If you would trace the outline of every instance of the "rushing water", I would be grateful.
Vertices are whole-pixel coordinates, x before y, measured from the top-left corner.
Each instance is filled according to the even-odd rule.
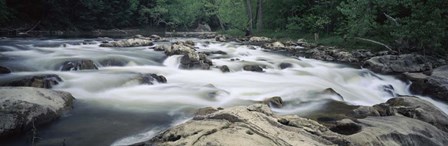
[[[77,100],[73,110],[67,113],[60,120],[38,129],[39,139],[38,145],[120,145],[129,144],[149,139],[159,131],[190,118],[196,109],[209,106],[218,107],[226,107],[238,105],[246,105],[262,101],[268,97],[279,96],[284,100],[285,106],[280,109],[272,109],[279,114],[296,114],[304,116],[331,114],[349,108],[355,105],[371,105],[384,102],[388,99],[398,95],[409,95],[408,84],[391,76],[379,75],[365,69],[356,69],[344,65],[303,58],[292,58],[265,51],[261,48],[242,45],[235,43],[220,43],[209,40],[189,39],[196,42],[196,46],[200,52],[214,51],[225,51],[227,55],[215,54],[210,56],[215,66],[228,65],[231,73],[222,73],[218,68],[214,67],[210,70],[184,70],[178,69],[180,56],[176,55],[168,57],[161,52],[157,52],[146,47],[120,48],[105,48],[99,47],[99,42],[86,45],[82,44],[83,39],[10,39],[0,41],[0,65],[11,67],[16,72],[8,75],[0,76],[0,81],[25,75],[40,74],[57,74],[64,80],[53,89],[70,92]],[[99,70],[91,70],[67,72],[58,71],[61,63],[74,59],[91,59],[99,66]],[[140,73],[154,73],[165,76],[169,80],[167,84],[139,85],[134,79]],[[254,64],[266,66],[265,73],[242,71],[243,65]],[[19,145],[30,144],[30,134],[8,141],[7,145]],[[124,66],[101,66],[102,61],[113,60],[120,63]],[[344,98],[322,92],[330,87]],[[448,106],[426,98],[446,112]],[[283,70],[278,67],[280,63],[290,63],[294,66]],[[171,42],[188,39],[171,38]],[[164,43],[155,43],[159,45]]]

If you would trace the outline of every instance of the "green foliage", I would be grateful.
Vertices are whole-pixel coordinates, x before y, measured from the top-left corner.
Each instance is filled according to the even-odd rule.
[[[9,19],[11,19],[11,15],[9,10],[7,6],[6,5],[5,0],[0,0],[0,25],[3,25],[4,22],[8,22]]]
[[[343,13],[346,19],[345,25],[342,30],[346,34],[350,37],[359,37],[375,39],[382,42],[392,45],[395,48],[404,51],[424,51],[427,49],[443,50],[443,39],[447,37],[446,33],[448,20],[446,16],[448,12],[446,8],[448,5],[448,1],[429,0],[425,1],[417,0],[390,0],[386,1],[378,0],[347,0],[346,2],[342,3],[338,9]]]

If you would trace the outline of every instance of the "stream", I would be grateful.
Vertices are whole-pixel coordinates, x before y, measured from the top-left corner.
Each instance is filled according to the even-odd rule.
[[[0,76],[0,81],[27,75],[48,74],[55,74],[61,77],[63,81],[52,89],[70,92],[76,99],[73,110],[64,114],[59,120],[38,128],[39,145],[73,146],[90,145],[125,145],[147,140],[163,130],[192,118],[196,110],[203,107],[226,107],[258,103],[270,97],[279,96],[283,99],[284,107],[272,110],[278,114],[295,114],[300,116],[312,118],[330,116],[336,116],[352,109],[359,105],[369,106],[380,103],[399,95],[412,95],[409,90],[410,83],[403,82],[393,76],[376,74],[366,69],[357,69],[346,65],[321,61],[299,57],[290,57],[267,51],[262,48],[244,45],[234,42],[217,42],[213,40],[190,38],[169,38],[169,42],[156,42],[155,45],[169,44],[172,42],[190,40],[195,41],[198,52],[212,52],[221,51],[227,54],[213,54],[209,56],[213,63],[211,70],[188,70],[178,69],[181,55],[169,56],[145,47],[115,48],[99,47],[101,42],[93,40],[93,43],[83,44],[85,39],[17,39],[0,40],[0,65],[7,66],[16,72]],[[63,62],[75,59],[90,59],[98,66],[99,70],[90,70],[63,72],[58,70]],[[164,84],[144,85],[139,84],[133,79],[141,73],[153,73],[165,76],[168,82]],[[0,145],[30,145],[31,134],[25,134]],[[254,65],[265,66],[264,72],[252,72],[243,70],[243,65]],[[432,100],[427,97],[420,97],[433,103],[447,113],[448,105]],[[223,74],[217,66],[227,65],[231,72]],[[291,63],[292,67],[284,69],[279,68],[280,63]],[[115,62],[116,66],[106,66],[104,62]],[[340,95],[324,92],[330,88]]]

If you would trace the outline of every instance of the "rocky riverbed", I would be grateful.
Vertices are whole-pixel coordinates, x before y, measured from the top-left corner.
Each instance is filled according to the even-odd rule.
[[[371,52],[366,50],[348,51],[332,47],[320,46],[302,40],[282,42],[263,37],[239,38],[229,38],[225,36],[206,36],[202,39],[192,38],[163,38],[155,35],[146,37],[140,35],[127,39],[98,38],[94,39],[6,39],[0,40],[0,106],[1,110],[0,144],[12,145],[217,145],[442,145],[447,142],[447,105],[437,100],[446,100],[447,88],[446,60],[412,54],[397,54],[393,52]],[[365,69],[352,68],[353,64]],[[401,76],[392,76],[387,74],[402,74]],[[399,80],[402,75],[405,81]]]

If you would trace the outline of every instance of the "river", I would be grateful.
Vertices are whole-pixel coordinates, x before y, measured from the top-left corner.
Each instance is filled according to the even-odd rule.
[[[66,113],[58,120],[48,125],[38,128],[39,145],[124,145],[147,140],[164,129],[180,123],[191,118],[197,109],[203,107],[226,107],[238,105],[247,105],[260,102],[269,97],[280,96],[284,102],[284,107],[272,110],[279,114],[294,114],[312,118],[326,116],[336,116],[359,105],[369,106],[383,102],[398,95],[412,95],[409,91],[409,83],[403,82],[392,76],[376,74],[366,69],[357,69],[346,65],[321,61],[299,57],[288,57],[259,48],[231,42],[224,43],[211,40],[190,38],[169,38],[170,42],[190,40],[195,41],[198,52],[223,51],[227,54],[214,54],[209,57],[215,66],[227,65],[230,69],[231,73],[222,73],[218,68],[214,67],[210,70],[186,70],[178,69],[180,57],[176,55],[167,57],[164,53],[155,51],[147,47],[113,48],[99,47],[100,42],[94,41],[88,44],[83,44],[84,39],[10,39],[0,40],[0,65],[9,67],[15,72],[11,74],[0,76],[0,81],[26,75],[43,74],[56,74],[64,80],[52,89],[70,92],[77,99],[72,111]],[[65,72],[58,71],[61,63],[75,59],[90,59],[98,66],[99,70],[89,70]],[[140,73],[154,73],[165,76],[168,80],[167,84],[142,85],[133,80]],[[8,141],[5,145],[29,145],[32,137],[28,134]],[[246,71],[241,68],[248,64],[254,64],[266,66],[263,73]],[[430,101],[447,113],[448,108],[445,104],[434,101],[426,97],[421,97]],[[119,66],[103,66],[109,59],[118,62]],[[284,69],[279,68],[280,63],[290,63],[293,67]],[[341,95],[322,92],[329,88]],[[169,42],[159,42],[155,45],[169,44]]]

